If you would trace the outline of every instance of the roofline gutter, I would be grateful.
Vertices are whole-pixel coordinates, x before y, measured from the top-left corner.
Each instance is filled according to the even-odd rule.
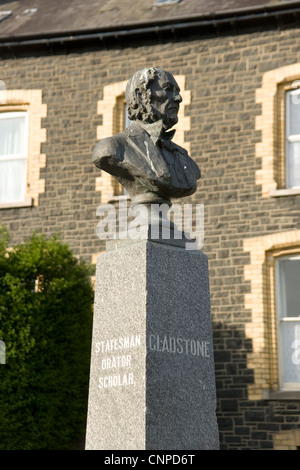
[[[81,43],[93,41],[105,41],[107,39],[113,39],[117,40],[144,35],[162,35],[168,32],[175,33],[179,33],[185,30],[193,31],[197,30],[198,34],[218,31],[223,27],[235,28],[256,25],[260,22],[275,21],[276,26],[285,17],[293,17],[294,23],[300,24],[300,1],[277,5],[273,5],[254,8],[245,8],[237,10],[231,10],[198,16],[192,16],[184,18],[180,17],[173,18],[162,22],[133,23],[123,27],[103,29],[91,32],[73,31],[66,35],[60,35],[56,33],[50,33],[44,36],[36,35],[22,37],[12,40],[9,38],[0,39],[0,49],[7,48],[41,46],[49,46],[56,45],[61,46],[76,43]]]

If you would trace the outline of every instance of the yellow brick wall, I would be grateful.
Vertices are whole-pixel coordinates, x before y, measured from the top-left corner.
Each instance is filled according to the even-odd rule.
[[[300,446],[300,429],[295,429],[297,430],[291,430],[282,432],[274,435],[273,438],[274,446],[274,450],[299,450]]]

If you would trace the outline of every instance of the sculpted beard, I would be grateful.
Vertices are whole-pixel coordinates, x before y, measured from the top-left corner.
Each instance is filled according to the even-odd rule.
[[[136,90],[136,96],[128,104],[128,116],[130,120],[139,120],[147,124],[151,124],[160,120],[164,120],[164,127],[168,129],[174,126],[178,121],[178,116],[177,116],[179,107],[170,109],[168,114],[163,116],[151,103],[151,91],[152,90],[148,89],[145,91]]]

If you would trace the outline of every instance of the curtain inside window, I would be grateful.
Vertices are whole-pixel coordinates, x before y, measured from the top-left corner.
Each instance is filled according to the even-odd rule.
[[[280,295],[281,306],[280,309],[281,318],[290,317],[296,317],[300,316],[300,291],[299,287],[300,271],[300,256],[296,256],[289,258],[284,258],[279,260]]]
[[[18,155],[26,153],[24,148],[25,136],[25,116],[19,116],[21,117],[5,118],[0,118],[0,156],[13,155]]]
[[[287,109],[289,112],[289,135],[299,135],[300,133],[300,90],[296,90],[288,92],[288,97]]]
[[[286,169],[286,183],[288,188],[300,187],[300,90],[288,91],[286,97]]]
[[[17,202],[24,200],[26,189],[26,158],[27,154],[26,123],[26,118],[24,112],[17,115],[12,112],[10,117],[8,112],[0,116],[0,203]]]
[[[284,383],[300,383],[300,321],[289,321],[287,322],[283,322],[282,327],[282,335],[283,373],[284,377],[283,378]]]
[[[289,187],[300,187],[300,142],[290,142],[288,145],[289,160],[288,161],[288,176],[289,174],[288,181]]]
[[[26,159],[20,159],[14,160],[0,161],[0,202],[4,203],[9,202],[18,202],[23,200],[25,195],[26,187]]]
[[[278,260],[279,288],[279,298],[280,302],[279,315],[279,334],[281,339],[280,349],[281,353],[282,375],[282,379],[285,386],[289,384],[300,384],[300,292],[299,288],[300,268],[300,256],[290,256]]]

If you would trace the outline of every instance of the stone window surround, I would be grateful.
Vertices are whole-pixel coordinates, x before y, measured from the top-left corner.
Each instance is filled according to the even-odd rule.
[[[97,113],[103,117],[102,125],[97,126],[97,140],[112,136],[120,132],[124,129],[124,117],[125,91],[128,80],[124,80],[103,87],[103,99],[97,102]],[[180,93],[183,100],[180,106],[178,117],[178,123],[174,128],[176,132],[174,139],[175,143],[183,147],[189,152],[190,148],[189,143],[184,141],[184,133],[190,130],[190,117],[185,116],[185,106],[190,104],[191,98],[191,92],[185,89],[185,75],[175,75],[174,77],[180,88]],[[129,198],[125,195],[121,195],[120,188],[115,179],[109,174],[103,171],[100,176],[96,178],[96,191],[101,191],[101,204],[115,201],[121,198]]]
[[[23,207],[38,206],[39,193],[40,194],[45,192],[45,180],[40,178],[40,169],[45,167],[46,163],[46,156],[41,153],[41,143],[46,142],[46,129],[41,128],[41,119],[46,117],[47,113],[47,105],[42,104],[42,90],[37,89],[21,90],[7,90],[5,89],[0,91],[0,112],[13,112],[22,111],[27,113],[29,129],[28,134],[27,180],[27,187],[24,201],[7,203],[0,203],[0,209],[19,208]]]
[[[262,105],[262,114],[256,117],[256,130],[260,130],[262,134],[262,141],[256,144],[255,152],[257,158],[261,158],[261,169],[256,171],[256,184],[262,186],[262,197],[271,197],[290,196],[300,194],[300,188],[285,188],[285,108],[284,95],[286,90],[291,88],[291,84],[295,81],[300,79],[300,63],[296,63],[291,65],[281,67],[264,73],[262,81],[262,87],[256,90],[256,102]]]
[[[293,429],[295,430],[291,430],[283,431],[277,434],[273,435],[274,450],[299,450],[300,448],[300,429]]]
[[[259,237],[244,239],[244,252],[250,252],[250,264],[244,267],[244,279],[251,282],[251,292],[245,295],[245,308],[252,311],[252,320],[245,327],[246,337],[251,339],[253,347],[252,352],[247,354],[247,367],[254,370],[254,383],[248,385],[249,399],[254,400],[266,399],[270,400],[283,399],[300,400],[300,390],[290,391],[279,391],[279,374],[278,365],[275,286],[275,273],[274,264],[277,257],[289,254],[300,253],[300,230],[275,233]]]

